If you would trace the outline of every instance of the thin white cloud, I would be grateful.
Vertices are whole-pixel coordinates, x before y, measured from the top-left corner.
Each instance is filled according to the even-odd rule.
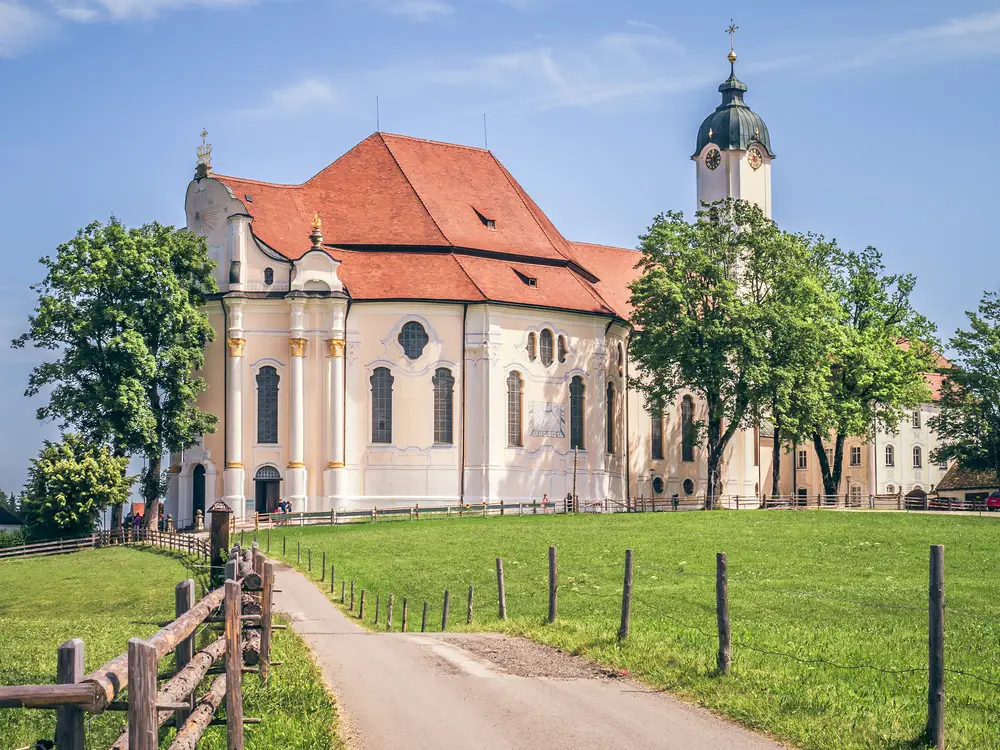
[[[165,11],[197,6],[221,8],[255,4],[257,0],[68,0],[55,0],[55,6],[59,16],[66,19],[81,22],[89,22],[99,20],[108,20],[121,21],[152,18]]]
[[[375,9],[388,14],[406,17],[416,21],[426,21],[432,18],[453,14],[457,9],[445,0],[363,0],[366,4]]]
[[[992,11],[959,18],[952,18],[935,25],[877,37],[867,41],[858,49],[833,63],[833,67],[867,67],[888,61],[915,58],[931,61],[988,57],[1000,53],[1000,11]]]
[[[244,110],[238,114],[254,117],[289,116],[328,108],[339,103],[340,99],[333,85],[327,80],[317,77],[307,77],[288,86],[270,91],[263,105],[257,108]]]
[[[0,57],[14,57],[29,49],[48,35],[51,30],[51,25],[48,19],[40,13],[15,0],[0,0]]]

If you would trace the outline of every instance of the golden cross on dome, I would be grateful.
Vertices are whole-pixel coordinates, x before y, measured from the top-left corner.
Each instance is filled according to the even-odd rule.
[[[731,48],[727,58],[733,65],[737,58],[734,48],[734,40],[735,32],[740,28],[734,24],[732,17],[731,21],[726,31],[730,36],[730,44]]]

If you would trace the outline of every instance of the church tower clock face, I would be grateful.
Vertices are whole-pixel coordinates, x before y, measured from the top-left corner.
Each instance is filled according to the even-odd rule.
[[[711,149],[706,156],[705,162],[707,167],[711,170],[715,170],[721,163],[721,152],[717,149]]]
[[[756,147],[749,149],[748,156],[748,161],[751,167],[756,171],[762,164],[762,156],[760,151]]]

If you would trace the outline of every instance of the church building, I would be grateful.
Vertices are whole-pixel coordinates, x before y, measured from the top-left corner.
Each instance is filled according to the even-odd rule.
[[[636,276],[637,251],[567,239],[491,151],[376,131],[302,184],[288,185],[212,173],[209,148],[203,147],[185,202],[188,229],[206,238],[220,291],[206,307],[217,336],[206,352],[202,407],[219,416],[219,428],[196,447],[171,457],[167,509],[182,527],[221,498],[242,518],[273,510],[282,497],[297,511],[345,510],[358,507],[555,499],[574,491],[582,508],[591,502],[625,503],[635,496],[704,495],[707,476],[702,448],[686,438],[703,405],[691,394],[680,393],[671,407],[653,415],[630,382],[628,285]],[[694,154],[698,203],[730,197],[755,201],[770,217],[772,149],[766,125],[743,101],[747,88],[734,73],[735,54],[730,51],[731,75],[719,87],[721,102],[699,127]],[[750,500],[764,488],[760,435],[747,429],[730,443],[723,493]]]

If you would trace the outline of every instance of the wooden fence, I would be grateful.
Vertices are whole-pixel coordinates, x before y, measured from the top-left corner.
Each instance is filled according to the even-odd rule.
[[[163,532],[152,529],[140,528],[129,528],[110,531],[99,531],[86,536],[72,539],[60,539],[0,548],[0,559],[29,558],[65,554],[90,549],[119,545],[150,545],[168,549],[194,557],[208,559],[210,555],[209,545],[207,541],[189,534],[181,534],[174,532]]]
[[[169,722],[178,729],[169,750],[193,750],[209,725],[226,724],[228,750],[244,749],[244,724],[261,721],[243,717],[242,673],[255,671],[264,682],[273,663],[270,658],[272,629],[272,602],[274,567],[256,546],[245,551],[235,545],[226,564],[226,583],[195,603],[193,579],[177,584],[175,596],[176,618],[147,639],[130,638],[127,651],[88,674],[83,674],[84,642],[72,638],[58,647],[56,684],[0,687],[0,708],[53,709],[57,711],[55,745],[58,750],[85,750],[85,715],[127,710],[128,718],[125,730],[111,746],[112,750],[156,750],[159,746],[159,729]],[[180,542],[176,535],[140,529],[132,541],[171,548]],[[195,631],[206,625],[210,628],[222,627],[223,635],[195,653]],[[157,664],[173,650],[176,670],[170,675],[161,675]],[[197,689],[206,676],[216,676],[208,690],[198,698]],[[224,704],[226,716],[223,721],[212,718]]]

